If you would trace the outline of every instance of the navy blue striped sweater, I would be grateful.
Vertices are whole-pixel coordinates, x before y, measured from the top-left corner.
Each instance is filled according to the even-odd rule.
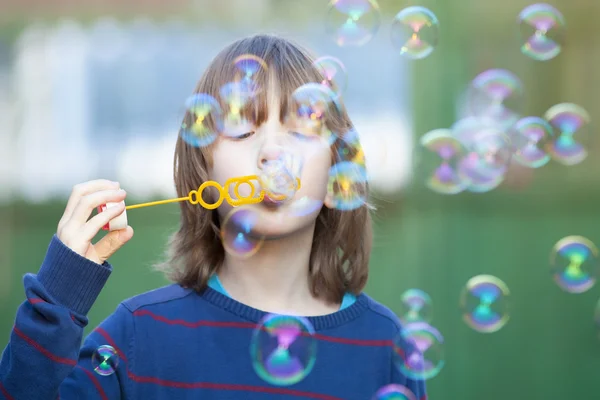
[[[314,328],[317,345],[316,361],[310,373],[299,382],[286,386],[276,386],[261,379],[253,369],[249,349],[253,331],[266,313],[242,304],[210,288],[200,294],[173,284],[126,300],[82,342],[84,328],[88,322],[86,316],[110,275],[112,268],[108,263],[98,265],[74,253],[54,236],[38,274],[25,274],[24,283],[27,300],[18,309],[13,330],[0,362],[0,399],[14,400],[75,399],[201,399],[205,400],[304,399],[336,400],[343,399],[370,400],[381,387],[393,383],[404,385],[414,393],[417,400],[427,399],[423,383],[405,378],[394,365],[392,355],[393,351],[412,351],[407,342],[401,350],[391,345],[401,326],[392,312],[363,293],[351,306],[329,315],[308,318]],[[97,373],[92,364],[92,354],[102,345],[111,345],[120,356],[116,372],[105,376]]]

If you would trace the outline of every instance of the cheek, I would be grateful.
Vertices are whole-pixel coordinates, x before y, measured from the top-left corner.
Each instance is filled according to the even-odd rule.
[[[302,185],[300,192],[316,199],[323,199],[327,192],[327,188],[329,173],[331,166],[331,156],[329,150],[313,155],[304,165],[301,179]]]

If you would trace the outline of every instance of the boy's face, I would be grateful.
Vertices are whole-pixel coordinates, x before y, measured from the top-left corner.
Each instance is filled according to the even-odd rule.
[[[332,202],[327,190],[331,160],[331,150],[327,141],[311,132],[303,132],[303,126],[294,126],[294,122],[279,122],[280,102],[277,95],[268,95],[268,118],[261,126],[257,127],[251,125],[230,127],[227,131],[230,136],[220,136],[215,143],[212,154],[212,165],[209,169],[209,178],[223,185],[228,178],[250,175],[260,175],[268,165],[284,156],[290,156],[297,163],[301,163],[302,167],[300,173],[301,186],[292,199],[275,206],[264,202],[248,206],[257,213],[258,220],[254,231],[268,239],[286,236],[305,229],[312,229],[323,204],[331,208]],[[225,200],[218,210],[221,221],[233,209]],[[239,190],[241,196],[247,196],[251,193],[248,185],[240,185]],[[230,186],[229,191],[232,198],[237,198]],[[256,190],[261,190],[255,181]]]

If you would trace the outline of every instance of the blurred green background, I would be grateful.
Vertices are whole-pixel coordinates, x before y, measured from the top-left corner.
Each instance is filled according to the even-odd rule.
[[[596,122],[599,115],[600,66],[600,2],[591,0],[553,1],[568,21],[567,44],[557,59],[539,63],[520,54],[515,15],[530,2],[513,0],[497,1],[458,0],[454,1],[380,1],[381,8],[388,19],[407,4],[429,6],[441,20],[440,45],[429,58],[416,62],[412,72],[414,130],[418,136],[432,129],[448,127],[455,121],[455,102],[466,84],[478,73],[489,68],[508,68],[522,78],[526,91],[524,115],[542,115],[551,105],[570,101],[585,107],[592,117],[587,161],[569,168],[553,163],[535,171],[514,167],[500,189],[484,194],[437,195],[423,188],[418,170],[413,183],[396,196],[377,194],[376,238],[367,293],[400,313],[400,295],[408,288],[421,288],[433,298],[433,324],[444,335],[445,367],[439,375],[428,382],[430,399],[459,400],[547,399],[600,399],[600,336],[592,318],[600,293],[597,285],[584,294],[569,294],[558,288],[552,279],[548,261],[553,244],[567,235],[582,235],[600,245],[600,141]],[[64,206],[63,200],[34,205],[15,200],[0,207],[0,339],[8,340],[16,309],[23,300],[22,275],[38,269]],[[113,258],[114,273],[91,312],[88,331],[114,310],[123,299],[168,283],[150,267],[162,257],[165,241],[178,222],[178,206],[168,205],[130,212],[129,219],[136,232],[134,239]],[[477,274],[494,274],[510,287],[510,321],[501,331],[491,334],[476,333],[462,322],[458,297],[467,280]],[[300,24],[320,7],[315,0],[305,7],[299,1],[273,1],[274,13],[294,6],[295,23]],[[4,14],[6,37],[15,36],[28,13],[15,11],[12,26]],[[78,12],[82,19],[93,18],[94,13]],[[219,17],[227,24],[226,12]]]

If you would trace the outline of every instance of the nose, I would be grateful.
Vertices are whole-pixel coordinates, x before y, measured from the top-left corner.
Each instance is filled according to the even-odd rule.
[[[284,150],[281,144],[270,142],[268,143],[264,143],[260,150],[258,157],[258,168],[260,169],[264,168],[267,163],[277,160],[280,160],[283,154]]]

